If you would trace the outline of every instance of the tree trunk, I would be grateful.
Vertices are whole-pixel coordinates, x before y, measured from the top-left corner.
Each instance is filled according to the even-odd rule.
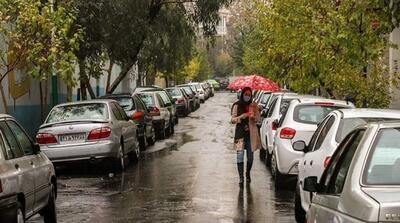
[[[169,86],[169,80],[167,76],[164,76],[165,81],[167,89]]]
[[[96,99],[96,97],[95,93],[92,88],[90,83],[89,79],[86,79],[86,83],[85,84],[87,88],[90,95],[91,99]]]
[[[67,102],[72,102],[73,88],[71,86],[67,86]]]
[[[83,100],[87,100],[86,82],[87,79],[85,65],[85,61],[80,59],[79,62],[79,67],[80,73],[79,71],[80,77],[80,83],[81,99]]]
[[[112,71],[112,70],[114,63],[112,59],[110,59],[110,62],[109,67],[107,71],[107,77],[106,88],[106,92],[109,92],[111,79]]]
[[[4,93],[4,89],[2,83],[2,81],[0,81],[0,89],[3,105],[4,109],[4,113],[7,114],[8,114],[8,110],[7,101]]]
[[[39,88],[40,92],[39,90],[40,96],[40,106],[41,112],[40,110],[41,114],[41,122],[45,121],[44,120],[44,109],[43,94],[42,81],[39,81]]]

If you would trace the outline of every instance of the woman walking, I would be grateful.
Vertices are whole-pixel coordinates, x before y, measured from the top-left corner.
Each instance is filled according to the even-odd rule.
[[[237,165],[239,176],[239,184],[243,186],[244,180],[244,159],[245,153],[247,154],[246,177],[247,184],[251,182],[251,178],[250,174],[253,162],[253,153],[260,148],[261,143],[259,133],[256,124],[260,119],[260,113],[257,105],[252,99],[252,92],[251,88],[244,88],[241,93],[238,101],[233,104],[231,114],[231,122],[236,125],[235,131],[234,142],[234,146],[237,152]]]

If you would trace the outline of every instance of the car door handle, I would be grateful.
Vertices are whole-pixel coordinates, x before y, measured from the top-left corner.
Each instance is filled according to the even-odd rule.
[[[310,163],[311,167],[313,164],[313,160],[311,160]]]

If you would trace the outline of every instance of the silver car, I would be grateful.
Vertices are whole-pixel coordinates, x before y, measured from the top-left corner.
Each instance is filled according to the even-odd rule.
[[[282,113],[277,126],[271,158],[271,173],[275,179],[274,183],[276,188],[278,189],[284,186],[285,177],[298,175],[298,162],[305,154],[301,151],[296,151],[292,146],[294,142],[302,140],[307,143],[309,143],[310,139],[317,128],[318,123],[322,121],[331,111],[343,108],[353,108],[355,106],[345,101],[317,98],[301,98],[291,101],[287,107]]]
[[[395,122],[385,122],[373,123],[357,128],[345,137],[336,150],[323,174],[319,184],[317,176],[305,178],[304,183],[304,190],[315,193],[312,199],[312,203],[306,215],[307,222],[319,222],[323,223],[328,222],[400,222],[400,147],[400,122]]]
[[[299,162],[299,171],[296,190],[295,205],[295,214],[297,222],[304,223],[305,213],[309,209],[311,193],[303,190],[302,186],[305,178],[309,176],[317,176],[319,179],[336,149],[338,145],[348,133],[358,127],[371,122],[400,119],[400,111],[379,109],[340,109],[332,112],[321,122],[311,139],[308,146],[304,141],[296,141],[293,146],[296,149],[305,153],[304,157]]]
[[[33,142],[23,129],[11,116],[5,115],[0,115],[0,222],[22,222],[39,212],[44,218],[45,222],[56,222],[56,208],[55,203],[57,188],[56,177],[53,165],[43,152],[41,152],[39,146]]]
[[[117,101],[111,100],[93,100],[79,102],[62,104],[54,107],[50,112],[45,122],[40,128],[36,138],[42,150],[49,158],[54,163],[70,161],[87,160],[92,160],[109,158],[114,159],[117,169],[124,169],[128,163],[130,158],[136,161],[140,154],[139,145],[137,137],[137,128],[135,124],[126,114]]]

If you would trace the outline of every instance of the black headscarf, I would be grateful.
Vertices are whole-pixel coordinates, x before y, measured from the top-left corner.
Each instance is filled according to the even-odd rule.
[[[237,116],[239,116],[246,112],[246,107],[247,107],[251,104],[253,100],[252,96],[252,92],[251,88],[247,87],[246,87],[242,89],[241,94],[238,101],[233,104],[232,109],[236,104],[237,106]],[[235,134],[235,140],[239,139],[244,138],[244,137],[246,133],[246,125],[248,129],[249,120],[248,118],[241,120],[241,123],[237,123],[236,125]],[[249,101],[247,102],[244,101],[244,92],[247,92],[245,91],[250,91],[251,93],[251,97]]]

